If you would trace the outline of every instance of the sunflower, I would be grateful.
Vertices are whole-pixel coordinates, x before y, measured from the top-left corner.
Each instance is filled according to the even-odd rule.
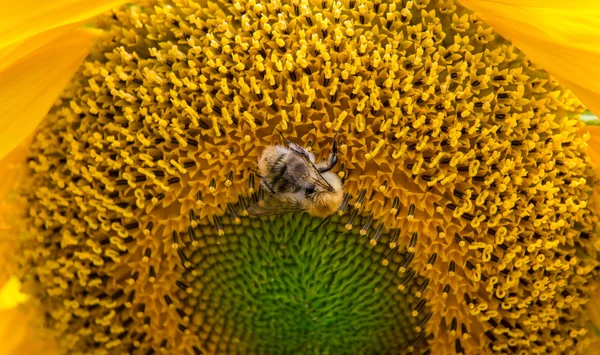
[[[597,292],[597,177],[585,150],[593,140],[578,119],[586,106],[596,113],[597,81],[587,86],[595,52],[583,42],[590,39],[598,6],[587,2],[570,14],[561,5],[523,7],[515,1],[464,1],[465,6],[452,0],[368,1],[359,0],[202,2],[158,0],[132,4],[105,12],[116,3],[66,1],[30,12],[31,4],[17,4],[11,13],[31,13],[28,21],[16,17],[0,27],[10,40],[0,43],[11,54],[0,70],[0,95],[21,95],[2,100],[3,154],[13,149],[37,127],[30,141],[5,162],[3,237],[0,252],[11,256],[0,299],[7,312],[27,311],[33,328],[54,341],[59,353],[213,354],[412,353],[576,353],[595,339],[590,327],[597,312],[586,312],[587,303]],[[325,161],[337,139],[340,161],[335,171],[344,182],[344,198],[337,212],[324,219],[301,213],[251,218],[247,209],[266,195],[253,171],[265,146],[281,144],[280,133]],[[97,13],[91,28],[79,25]],[[559,26],[565,22],[575,28],[570,32]],[[584,39],[570,42],[572,33]]]

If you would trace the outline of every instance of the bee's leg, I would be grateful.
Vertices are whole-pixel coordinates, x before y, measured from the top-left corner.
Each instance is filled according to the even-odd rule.
[[[326,224],[330,221],[331,217],[332,216],[327,216],[324,220],[319,223],[316,227],[311,230],[311,232],[313,232],[320,229]]]
[[[270,194],[274,194],[274,191],[273,190],[269,185],[266,180],[267,179],[265,179],[261,176],[262,181],[262,185],[264,185],[266,189],[267,189]]]
[[[326,167],[320,168],[318,169],[319,173],[323,173],[331,170],[336,165],[338,161],[337,144],[336,138],[337,134],[338,133],[336,133],[333,139],[332,149],[332,153],[330,157],[330,161]]]
[[[259,174],[258,172],[253,169],[249,168],[251,169],[247,169],[253,173],[262,180],[261,184],[262,186],[263,184],[270,194],[274,194],[274,192],[264,177]]]

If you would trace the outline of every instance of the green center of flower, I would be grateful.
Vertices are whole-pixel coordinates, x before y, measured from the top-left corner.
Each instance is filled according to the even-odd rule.
[[[182,251],[194,250],[188,258],[192,266],[185,275],[180,298],[186,306],[193,307],[194,319],[190,328],[197,327],[206,348],[215,347],[216,353],[237,352],[291,354],[333,353],[387,353],[408,348],[419,338],[418,326],[427,312],[413,312],[414,306],[419,302],[410,286],[399,292],[398,285],[402,283],[403,276],[395,272],[406,258],[401,254],[390,256],[388,246],[382,243],[372,247],[367,236],[360,236],[357,229],[348,231],[338,216],[325,221],[302,214],[290,214],[262,220],[256,219],[242,219],[242,225],[234,225],[230,219],[222,219],[225,236],[219,236],[217,230],[208,225],[197,227],[198,247],[182,247]],[[381,266],[384,260],[391,261],[387,266]],[[382,236],[380,241],[384,242],[388,236]],[[417,284],[416,278],[410,284]]]

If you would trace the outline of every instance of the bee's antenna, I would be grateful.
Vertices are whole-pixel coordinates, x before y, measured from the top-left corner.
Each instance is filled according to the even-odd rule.
[[[283,132],[282,132],[278,130],[277,130],[281,138],[286,144],[286,145],[290,145],[291,142],[284,136]]]

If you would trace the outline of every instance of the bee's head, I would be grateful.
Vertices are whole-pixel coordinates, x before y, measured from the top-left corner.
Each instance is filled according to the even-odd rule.
[[[342,189],[342,184],[340,179],[335,173],[331,172],[326,172],[319,175],[324,179],[321,179],[319,183],[315,184],[311,184],[304,187],[307,196],[313,196],[316,194],[324,194],[333,193],[337,191]],[[316,179],[317,181],[320,179]]]
[[[341,204],[343,199],[343,189],[341,180],[334,172],[326,172],[321,175],[328,182],[332,189],[323,190],[319,187],[314,189],[311,195],[307,195],[313,202],[310,208],[310,215],[317,216],[326,217],[337,210]]]
[[[341,191],[343,188],[341,179],[340,179],[336,173],[329,171],[328,172],[322,173],[321,176],[327,181],[330,186],[330,187],[326,192],[332,193],[337,191]]]

